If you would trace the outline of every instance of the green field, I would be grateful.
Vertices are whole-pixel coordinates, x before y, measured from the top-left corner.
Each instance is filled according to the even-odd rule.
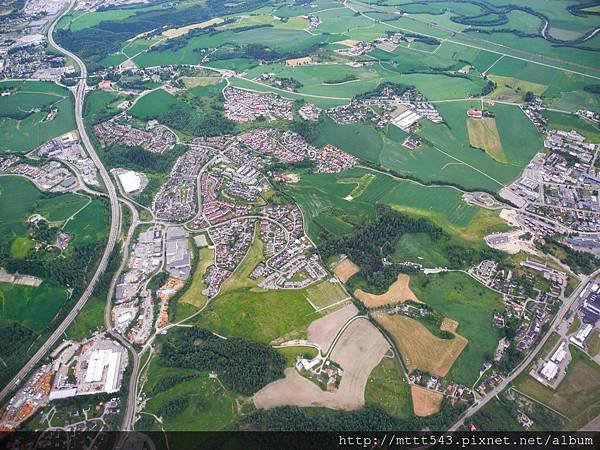
[[[0,82],[0,90],[7,88],[13,89],[13,94],[3,98],[0,107],[0,153],[25,153],[51,139],[76,128],[74,117],[73,101],[70,91],[48,82]],[[52,110],[56,110],[55,118],[50,119],[49,115]]]
[[[36,332],[42,331],[48,325],[64,304],[68,295],[66,290],[45,282],[37,287],[0,283],[0,320],[13,320],[30,329]]]
[[[148,381],[144,387],[144,391],[150,396],[144,411],[162,417],[165,429],[171,431],[201,431],[230,429],[239,414],[236,401],[237,395],[224,388],[218,379],[209,377],[207,373],[189,369],[178,369],[160,366],[159,359],[151,362],[148,371]],[[189,400],[187,407],[181,412],[174,416],[166,415],[162,407],[172,399],[184,397]],[[164,380],[168,380],[168,385],[154,394],[158,383],[164,383]],[[182,382],[172,381],[184,376],[194,376],[194,378]]]
[[[481,209],[467,204],[463,201],[461,192],[453,188],[434,186],[423,186],[407,181],[396,180],[388,176],[360,168],[354,168],[337,175],[305,173],[301,174],[299,183],[290,185],[288,191],[303,210],[307,222],[310,236],[318,242],[319,236],[323,231],[335,234],[343,234],[351,232],[353,226],[362,223],[374,215],[374,205],[379,203],[388,205],[397,210],[414,215],[428,218],[448,231],[468,241],[476,241],[493,231],[506,230],[506,226],[496,212]],[[357,185],[340,182],[349,179],[360,179],[369,174],[376,175],[362,191],[360,196],[350,201],[345,199]]]
[[[436,275],[419,275],[411,278],[410,288],[419,299],[449,318],[456,320],[459,324],[456,332],[468,339],[468,344],[454,364],[448,376],[451,379],[470,386],[477,380],[484,359],[493,354],[500,337],[500,331],[492,325],[493,311],[502,311],[502,303],[500,295],[486,288],[466,274],[460,273],[448,273]]]
[[[172,95],[161,89],[157,89],[141,97],[129,111],[134,116],[144,119],[148,119],[169,111],[176,105],[182,104]]]
[[[76,194],[45,194],[38,190],[32,182],[25,178],[17,176],[1,176],[0,181],[0,227],[5,237],[25,234],[26,229],[25,224],[28,217],[35,213],[43,214],[49,221],[64,221],[84,206],[89,200],[84,196]],[[74,217],[79,218],[80,213]],[[82,212],[87,210],[87,206]]]
[[[69,339],[78,340],[82,340],[91,336],[96,331],[103,331],[105,327],[104,318],[104,313],[106,305],[106,301],[96,297],[92,297],[87,302],[65,333]]]
[[[103,201],[94,199],[90,204],[75,216],[72,220],[68,221],[63,230],[67,233],[72,235],[80,243],[93,243],[100,242],[107,238],[108,234],[108,221],[109,219],[106,206]]]
[[[198,261],[196,269],[193,275],[192,281],[188,289],[183,294],[178,301],[189,304],[197,308],[203,307],[207,301],[207,297],[202,292],[206,287],[203,280],[206,273],[206,269],[214,262],[214,250],[209,248],[203,248],[199,250]]]
[[[119,111],[116,107],[124,98],[115,93],[107,92],[99,90],[94,90],[85,98],[84,112],[84,116],[87,122],[94,124],[98,123],[106,119],[110,116],[119,112]]]
[[[365,390],[365,403],[378,406],[390,415],[398,417],[410,417],[413,411],[410,387],[404,379],[403,373],[395,359],[384,357],[378,366],[374,368],[369,377]]]
[[[307,290],[265,290],[258,288],[256,282],[250,279],[249,275],[263,258],[263,249],[264,245],[261,240],[255,238],[254,242],[243,260],[234,274],[224,283],[218,296],[212,299],[205,311],[194,322],[200,326],[215,331],[221,335],[239,337],[255,341],[268,343],[279,337],[292,333],[296,336],[303,335],[309,323],[321,316],[315,311],[306,299],[308,295]]]

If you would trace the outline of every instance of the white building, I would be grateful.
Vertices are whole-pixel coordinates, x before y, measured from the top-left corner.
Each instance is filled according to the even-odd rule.
[[[552,361],[548,361],[544,366],[541,371],[541,373],[547,380],[551,380],[552,379],[557,375],[558,371],[558,365]]]
[[[130,193],[138,191],[141,189],[142,183],[141,177],[135,172],[131,171],[127,171],[118,175],[119,180],[122,186],[126,193]]]

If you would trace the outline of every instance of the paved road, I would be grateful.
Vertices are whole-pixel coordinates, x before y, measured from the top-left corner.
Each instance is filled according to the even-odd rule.
[[[81,141],[97,168],[107,191],[110,200],[111,216],[111,221],[108,241],[96,270],[84,292],[73,308],[46,341],[18,373],[0,392],[0,402],[19,385],[19,384],[61,337],[91,296],[98,280],[106,269],[110,255],[114,247],[119,234],[120,220],[120,211],[116,191],[111,179],[95,151],[86,132],[82,115],[86,84],[87,69],[84,63],[74,54],[60,47],[53,39],[54,28],[59,19],[72,8],[73,2],[63,13],[57,17],[48,29],[48,42],[60,52],[73,59],[80,67],[81,79],[74,90],[75,98],[75,111],[77,127],[80,135]]]
[[[523,372],[535,358],[552,333],[560,324],[563,319],[565,314],[579,297],[579,295],[591,279],[600,274],[600,269],[591,275],[582,277],[582,281],[567,300],[563,302],[563,304],[557,313],[548,331],[536,347],[521,364],[514,369],[512,373],[480,400],[467,409],[460,417],[458,421],[448,430],[450,431],[457,431],[462,427],[466,419],[473,415],[493,398],[509,386],[511,382]]]

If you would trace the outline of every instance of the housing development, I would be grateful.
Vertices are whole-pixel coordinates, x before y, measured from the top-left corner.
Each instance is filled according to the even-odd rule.
[[[45,446],[70,436],[72,446],[153,449],[215,445],[206,434],[175,435],[176,431],[239,431],[247,448],[288,447],[271,434],[252,435],[255,431],[374,433],[455,432],[477,439],[489,432],[517,432],[526,439],[538,432],[588,440],[575,446],[598,446],[600,395],[600,79],[598,2],[482,1],[243,0],[229,3],[216,0],[7,0],[0,3],[0,409],[0,441],[16,448],[24,440]],[[298,448],[315,448],[311,439],[323,436],[318,448],[346,445],[324,433],[292,435]]]

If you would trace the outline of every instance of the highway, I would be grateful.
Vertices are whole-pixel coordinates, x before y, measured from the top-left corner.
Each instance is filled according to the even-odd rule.
[[[582,276],[581,282],[568,299],[565,300],[556,315],[548,331],[535,348],[499,385],[495,387],[481,399],[475,403],[464,412],[453,426],[448,431],[457,431],[462,427],[466,419],[472,416],[493,398],[506,388],[527,368],[537,355],[552,333],[560,324],[567,312],[578,298],[582,290],[587,286],[588,282],[598,275],[600,275],[600,269],[599,269],[589,276]]]
[[[73,308],[46,341],[5,387],[0,392],[0,402],[13,391],[27,375],[42,359],[49,350],[53,347],[73,321],[89,299],[99,279],[106,269],[111,254],[114,248],[119,235],[120,223],[120,210],[116,191],[108,172],[97,155],[91,143],[83,122],[83,106],[85,94],[87,70],[85,65],[76,55],[61,47],[54,41],[53,34],[56,24],[62,16],[69,12],[73,6],[73,1],[61,15],[57,16],[55,20],[50,26],[47,34],[49,43],[60,52],[74,60],[79,67],[81,76],[80,80],[74,90],[75,102],[75,112],[77,128],[80,136],[81,142],[97,168],[105,187],[110,201],[111,217],[109,236],[106,246],[95,272],[83,293]]]

